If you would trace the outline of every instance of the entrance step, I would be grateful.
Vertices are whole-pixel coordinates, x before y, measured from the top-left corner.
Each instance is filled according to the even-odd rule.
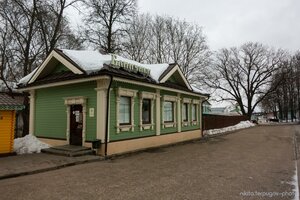
[[[95,151],[90,148],[81,146],[69,145],[65,145],[61,146],[56,146],[40,150],[42,151],[40,152],[46,153],[60,155],[72,157],[87,155],[95,155]]]

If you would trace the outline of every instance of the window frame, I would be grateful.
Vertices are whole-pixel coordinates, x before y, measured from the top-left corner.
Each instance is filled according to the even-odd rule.
[[[130,131],[133,132],[135,127],[134,123],[135,113],[134,114],[135,108],[135,97],[136,99],[137,90],[127,89],[128,88],[117,87],[116,90],[116,107],[115,111],[116,115],[116,133],[118,134],[121,132],[126,132]],[[125,123],[127,124],[121,123],[120,125],[120,114],[119,116],[120,98],[122,96],[131,98],[130,99],[131,106],[130,108],[131,112],[130,110],[131,115],[130,117],[131,119],[130,124]]]
[[[131,114],[132,104],[131,106],[132,97],[128,96],[120,96],[120,101],[121,102],[121,98],[127,98],[129,101],[129,110],[128,108],[129,114],[129,122],[123,123],[119,123],[120,126],[129,125],[133,124],[132,123],[132,112]],[[121,104],[122,103],[120,103],[119,108],[119,110],[118,110],[120,114]],[[119,113],[119,120],[120,120],[120,116],[121,116]]]
[[[188,122],[189,120],[189,103],[185,103],[185,101],[182,105],[182,121],[184,122]],[[183,108],[185,108],[185,113],[183,112]],[[184,115],[186,119],[183,118]]]
[[[198,119],[197,114],[197,106],[198,108],[197,104],[192,104],[192,112],[191,113],[192,117],[191,121],[193,122],[197,122],[197,117]],[[194,109],[194,113],[193,111]]]
[[[149,130],[154,130],[155,122],[154,117],[156,120],[157,115],[157,111],[154,110],[154,104],[157,100],[157,94],[155,93],[142,91],[140,92],[139,93],[139,127],[140,131]],[[150,99],[150,113],[151,111],[150,119],[150,123],[144,124],[143,121],[143,112],[142,114],[143,99]]]
[[[152,109],[152,99],[148,98],[144,98],[140,101],[142,102],[142,107],[141,105],[142,110],[141,113],[142,111],[141,115],[142,119],[141,118],[142,124],[143,125],[148,125],[152,123],[152,114],[153,116]],[[143,109],[144,101],[148,101],[149,112],[148,119],[149,119],[148,121],[144,121],[143,116]]]
[[[175,121],[175,115],[174,113],[175,109],[175,105],[174,107],[175,102],[173,101],[165,100],[163,103],[163,122],[166,123],[174,123]],[[167,103],[171,103],[171,107],[172,119],[171,121],[166,121],[165,116],[165,104]]]

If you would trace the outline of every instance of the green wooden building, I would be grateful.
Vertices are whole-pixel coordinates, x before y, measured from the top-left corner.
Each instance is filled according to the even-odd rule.
[[[46,58],[42,65],[21,80],[18,86],[20,91],[28,91],[30,95],[30,133],[36,136],[44,142],[54,145],[62,145],[66,144],[88,146],[99,143],[97,146],[99,154],[106,155],[116,154],[189,140],[201,138],[202,102],[207,99],[208,95],[200,93],[198,89],[194,88],[190,85],[177,64],[161,64],[151,65],[143,64],[112,54],[103,55],[96,51],[60,50],[56,49]]]

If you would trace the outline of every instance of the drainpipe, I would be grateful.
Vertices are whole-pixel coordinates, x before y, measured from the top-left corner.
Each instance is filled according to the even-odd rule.
[[[106,160],[107,156],[107,152],[108,136],[108,129],[109,131],[108,127],[109,123],[108,124],[109,120],[108,122],[109,118],[108,120],[109,112],[109,106],[110,94],[110,90],[112,82],[113,77],[114,76],[110,75],[110,81],[109,86],[107,92],[107,100],[106,104],[107,102],[106,115],[106,122],[105,137],[105,150],[104,155]]]
[[[204,122],[203,117],[203,104],[204,100],[202,101],[201,102],[201,137],[202,139],[204,135],[203,134],[203,126]]]

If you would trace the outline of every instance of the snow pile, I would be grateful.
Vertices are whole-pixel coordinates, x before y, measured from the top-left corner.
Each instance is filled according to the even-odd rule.
[[[35,136],[31,135],[26,135],[25,137],[19,138],[14,139],[14,151],[18,154],[25,154],[36,153],[40,153],[41,151],[41,149],[48,148],[50,146],[38,140]]]
[[[219,134],[222,133],[236,130],[250,127],[255,126],[255,124],[249,121],[241,121],[241,122],[233,126],[231,126],[219,129],[213,129],[204,131],[204,134],[211,135]]]

